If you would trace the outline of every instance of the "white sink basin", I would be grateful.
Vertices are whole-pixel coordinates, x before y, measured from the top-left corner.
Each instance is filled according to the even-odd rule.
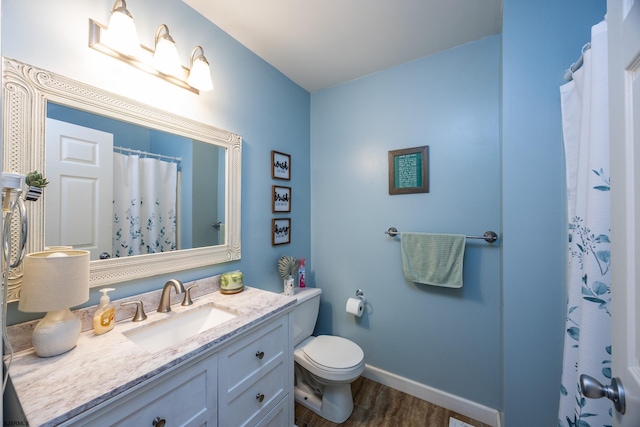
[[[126,337],[140,347],[152,353],[162,350],[214,327],[237,317],[238,313],[227,309],[216,306],[210,304],[181,313],[176,314],[169,318],[152,324],[147,326],[143,326],[124,333]]]

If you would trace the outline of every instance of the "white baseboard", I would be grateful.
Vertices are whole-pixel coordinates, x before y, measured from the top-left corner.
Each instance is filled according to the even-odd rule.
[[[362,376],[405,393],[471,418],[493,427],[501,427],[501,419],[499,411],[451,394],[428,386],[383,370],[367,364],[364,372]]]

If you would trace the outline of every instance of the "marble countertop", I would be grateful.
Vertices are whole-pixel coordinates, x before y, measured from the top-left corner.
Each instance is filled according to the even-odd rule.
[[[40,358],[30,348],[16,353],[8,372],[30,426],[55,426],[151,378],[177,365],[203,353],[221,346],[238,334],[262,323],[274,315],[292,309],[295,299],[267,291],[248,287],[238,294],[225,295],[215,291],[198,296],[191,307],[182,307],[179,302],[171,306],[172,313],[157,313],[156,306],[145,304],[148,319],[142,322],[133,322],[129,319],[119,321],[111,332],[96,336],[91,329],[82,333],[75,348],[67,353],[49,358]],[[185,311],[211,303],[238,312],[237,317],[168,348],[152,354],[139,347],[122,334],[127,331],[161,321]],[[119,312],[119,303],[114,301]]]

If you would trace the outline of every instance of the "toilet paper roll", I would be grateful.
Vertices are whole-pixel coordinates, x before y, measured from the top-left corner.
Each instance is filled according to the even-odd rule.
[[[346,312],[350,314],[352,314],[358,317],[361,317],[364,311],[365,304],[364,303],[361,299],[355,298],[349,298],[346,305]]]

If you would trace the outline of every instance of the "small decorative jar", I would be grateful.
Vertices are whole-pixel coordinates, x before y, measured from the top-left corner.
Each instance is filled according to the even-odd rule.
[[[243,273],[238,270],[226,273],[223,273],[220,278],[220,292],[223,294],[232,294],[240,292],[244,289],[243,277]]]

